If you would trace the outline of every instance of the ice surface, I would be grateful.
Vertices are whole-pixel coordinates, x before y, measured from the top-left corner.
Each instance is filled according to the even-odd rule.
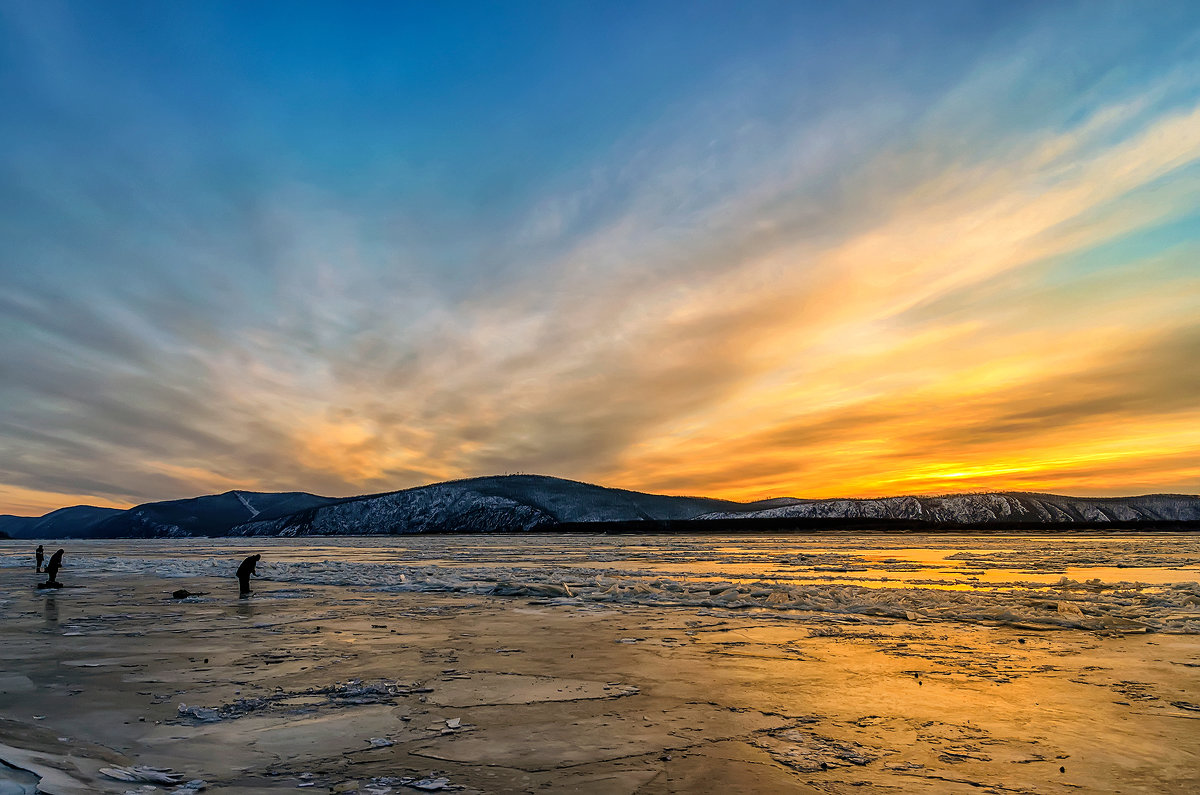
[[[0,570],[0,592],[13,602],[0,643],[0,660],[16,686],[1,730],[85,782],[104,778],[73,759],[105,766],[168,765],[218,792],[281,790],[411,792],[411,782],[445,777],[453,791],[659,791],[693,792],[878,791],[1096,792],[1117,781],[1127,791],[1196,792],[1197,651],[1195,635],[1095,636],[1190,624],[1200,607],[1195,578],[1196,543],[1187,537],[1070,539],[1046,547],[1046,540],[827,536],[809,539],[520,537],[359,540],[333,543],[119,542],[72,545],[76,588],[50,599],[30,588],[31,570]],[[249,552],[262,552],[269,563],[252,599],[239,599],[230,569]],[[181,586],[213,594],[202,602],[177,603],[166,596]],[[1004,623],[1061,631],[1037,633],[990,625]],[[104,791],[142,790],[134,781]],[[98,739],[120,753],[86,746]]]
[[[541,535],[534,537],[400,537],[383,542],[377,539],[259,540],[253,549],[265,554],[259,569],[266,580],[298,586],[333,585],[387,592],[452,592],[482,597],[535,599],[557,604],[631,604],[771,612],[798,618],[863,621],[873,618],[1003,624],[1051,629],[1200,634],[1200,540],[1189,535],[1143,535],[1046,538],[937,536],[707,537],[594,537]],[[229,577],[247,549],[239,539],[126,542],[79,542],[69,558],[76,569],[119,577],[150,575],[170,578]],[[0,566],[26,565],[27,549],[0,544]],[[309,591],[277,588],[256,598],[300,598]]]

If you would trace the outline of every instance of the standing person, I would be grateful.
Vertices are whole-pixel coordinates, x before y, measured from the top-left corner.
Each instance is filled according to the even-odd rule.
[[[54,587],[61,587],[57,581],[56,576],[62,565],[62,560],[65,550],[60,548],[51,557],[46,567],[46,572],[48,575],[47,585]]]
[[[257,564],[261,558],[261,554],[254,554],[244,559],[237,570],[237,577],[239,581],[240,589],[240,597],[246,597],[251,593],[249,581],[250,576],[257,573],[256,568]]]
[[[44,546],[39,544],[35,551],[36,572],[41,574],[44,560]]]

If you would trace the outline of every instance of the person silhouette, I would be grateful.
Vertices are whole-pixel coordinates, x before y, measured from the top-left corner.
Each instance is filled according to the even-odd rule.
[[[51,557],[45,568],[48,575],[48,579],[46,585],[50,587],[61,587],[61,584],[57,582],[56,576],[62,565],[62,560],[65,550],[60,548]]]
[[[254,554],[244,559],[237,570],[237,577],[239,581],[240,589],[240,596],[244,597],[248,596],[251,592],[249,581],[250,576],[257,573],[256,566],[261,558],[261,554]]]
[[[36,572],[41,574],[44,560],[44,546],[39,544],[35,551]]]

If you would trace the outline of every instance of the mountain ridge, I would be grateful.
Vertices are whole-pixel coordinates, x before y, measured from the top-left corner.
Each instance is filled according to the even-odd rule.
[[[0,516],[0,531],[14,538],[74,537],[79,538],[230,536],[373,535],[420,533],[491,533],[545,531],[564,524],[575,529],[616,524],[653,531],[655,523],[679,524],[702,533],[731,520],[742,530],[763,519],[763,526],[831,520],[854,520],[970,526],[996,524],[1090,525],[1167,522],[1200,522],[1200,495],[1155,494],[1126,497],[1075,497],[1034,492],[1001,492],[861,498],[814,499],[785,497],[742,503],[714,498],[650,494],[541,475],[506,475],[460,479],[395,491],[341,498],[325,497],[304,492],[256,492],[237,489],[220,494],[142,504],[125,510],[80,505],[62,508],[40,517]]]

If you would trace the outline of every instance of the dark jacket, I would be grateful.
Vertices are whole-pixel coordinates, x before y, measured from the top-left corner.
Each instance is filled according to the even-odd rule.
[[[258,553],[244,559],[237,571],[237,578],[244,578],[256,573],[256,566],[261,557]]]

